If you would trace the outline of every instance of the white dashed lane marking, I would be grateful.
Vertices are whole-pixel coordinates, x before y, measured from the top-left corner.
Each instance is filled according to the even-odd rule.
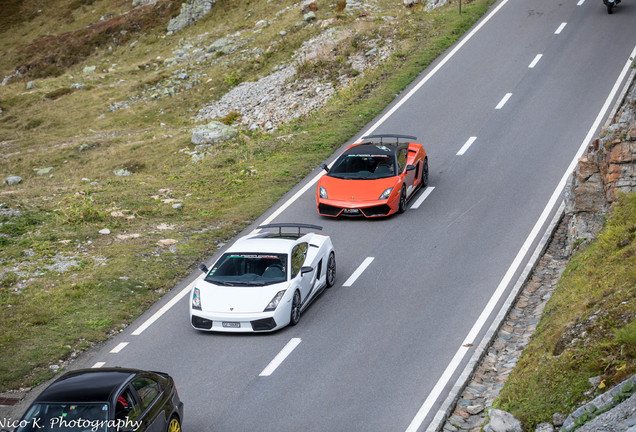
[[[496,106],[495,109],[498,110],[502,109],[503,107],[510,98],[512,95],[512,93],[507,93]]]
[[[374,259],[374,257],[367,257],[355,271],[345,282],[342,286],[351,286],[364,271],[371,263]]]
[[[463,155],[474,142],[477,138],[478,137],[472,136],[466,142],[457,153],[456,155],[459,156]]]
[[[542,57],[542,54],[537,54],[535,58],[533,60],[529,65],[528,67],[530,68],[534,68]]]
[[[435,188],[430,186],[428,186],[424,191],[422,194],[411,207],[413,209],[417,209],[432,192]]]
[[[128,345],[128,342],[123,342],[119,344],[114,348],[109,352],[111,353],[118,353],[124,348]]]
[[[277,355],[269,364],[258,376],[270,376],[280,365],[302,341],[300,338],[292,338],[287,344]]]

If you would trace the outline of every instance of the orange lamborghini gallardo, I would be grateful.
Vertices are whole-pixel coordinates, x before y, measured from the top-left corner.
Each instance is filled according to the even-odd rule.
[[[316,192],[318,214],[331,217],[346,216],[379,217],[405,211],[408,200],[414,196],[418,189],[428,186],[428,162],[427,155],[422,145],[412,142],[417,138],[405,135],[384,134],[364,136],[362,142],[350,145],[329,169],[324,163],[320,166],[327,171],[318,181]],[[392,138],[396,141],[384,142]]]

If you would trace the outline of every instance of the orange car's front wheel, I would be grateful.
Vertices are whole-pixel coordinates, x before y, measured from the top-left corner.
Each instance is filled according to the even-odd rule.
[[[398,209],[399,213],[404,213],[406,209],[407,199],[405,186],[403,185],[401,189],[399,201],[399,207]]]

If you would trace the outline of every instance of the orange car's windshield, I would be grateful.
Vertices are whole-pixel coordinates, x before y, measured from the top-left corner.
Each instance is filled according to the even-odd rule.
[[[377,179],[395,176],[395,165],[392,157],[383,155],[376,155],[355,154],[351,155],[342,155],[328,172],[328,176],[345,179]]]

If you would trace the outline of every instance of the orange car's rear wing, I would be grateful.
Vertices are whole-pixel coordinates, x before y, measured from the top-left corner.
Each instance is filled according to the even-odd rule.
[[[397,144],[401,138],[402,139],[403,139],[411,141],[416,141],[417,137],[413,136],[396,134],[373,134],[375,135],[370,135],[362,137],[361,140],[363,141],[369,139],[380,139],[380,143],[383,143],[383,139],[388,138],[395,138]]]

